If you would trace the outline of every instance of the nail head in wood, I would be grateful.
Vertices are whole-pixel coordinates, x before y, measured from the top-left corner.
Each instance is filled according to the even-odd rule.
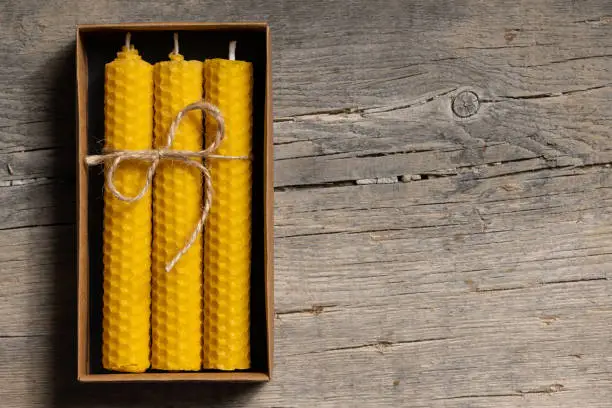
[[[461,118],[466,118],[474,115],[478,112],[479,108],[479,100],[477,94],[471,91],[462,91],[452,99],[452,107],[453,113],[457,116]]]

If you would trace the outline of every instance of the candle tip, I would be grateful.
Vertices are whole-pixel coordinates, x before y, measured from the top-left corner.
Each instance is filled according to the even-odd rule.
[[[128,51],[130,49],[131,45],[131,32],[127,32],[125,38],[125,47]]]
[[[237,42],[235,41],[230,41],[229,46],[229,60],[234,60],[236,59],[235,54],[236,50],[236,46]]]
[[[179,55],[179,41],[178,32],[174,32],[173,36],[174,44],[173,54],[177,55],[178,53]]]

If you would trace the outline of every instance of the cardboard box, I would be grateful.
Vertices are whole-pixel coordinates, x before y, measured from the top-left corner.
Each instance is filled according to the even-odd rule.
[[[77,95],[78,103],[77,160],[78,287],[78,380],[85,382],[164,381],[268,381],[271,375],[273,351],[273,161],[270,33],[267,23],[147,23],[143,24],[78,25],[76,36]],[[103,172],[101,167],[88,167],[83,159],[89,154],[99,154],[103,145],[104,133],[104,65],[114,59],[128,31],[132,33],[132,42],[145,60],[152,63],[166,59],[172,48],[172,32],[179,32],[181,53],[188,59],[227,58],[229,40],[238,41],[237,59],[251,61],[254,67],[253,134],[253,184],[251,296],[251,352],[252,368],[244,371],[226,372],[211,370],[196,372],[157,372],[152,370],[141,374],[117,373],[103,370],[101,362],[102,314],[102,246]]]

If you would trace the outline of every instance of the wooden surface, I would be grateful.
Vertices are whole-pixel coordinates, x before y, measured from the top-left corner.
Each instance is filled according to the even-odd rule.
[[[607,0],[541,0],[525,2],[461,0],[450,2],[424,0],[402,1],[150,1],[4,0],[0,6],[0,406],[9,408],[34,407],[311,407],[370,406],[455,408],[490,407],[610,407],[612,394],[612,3]],[[273,382],[265,385],[148,384],[76,384],[74,201],[74,24],[150,20],[269,21],[272,27],[276,157],[276,363]]]

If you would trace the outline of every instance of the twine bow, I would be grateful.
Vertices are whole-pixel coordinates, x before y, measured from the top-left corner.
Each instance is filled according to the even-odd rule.
[[[200,218],[194,230],[184,246],[165,267],[166,272],[172,270],[179,260],[193,245],[203,228],[211,206],[214,192],[209,171],[199,160],[193,158],[241,160],[250,160],[249,156],[227,156],[214,154],[224,139],[225,135],[225,121],[219,109],[214,105],[201,99],[184,107],[176,116],[168,130],[166,144],[162,148],[147,150],[106,150],[100,155],[90,155],[85,158],[86,164],[90,166],[97,165],[107,162],[112,162],[106,172],[106,186],[115,198],[131,203],[140,200],[151,186],[153,177],[161,160],[168,160],[178,162],[197,168],[202,174],[205,187],[204,196],[204,204]],[[171,150],[175,135],[182,119],[188,112],[199,109],[204,113],[209,113],[217,123],[217,130],[213,141],[206,149],[199,151]],[[150,162],[147,172],[145,183],[136,195],[130,197],[123,194],[116,188],[113,180],[114,174],[120,164],[123,160],[137,160]]]

